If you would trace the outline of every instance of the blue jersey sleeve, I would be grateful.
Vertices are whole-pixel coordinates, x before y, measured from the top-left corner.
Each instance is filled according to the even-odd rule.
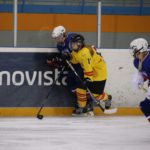
[[[149,66],[150,62],[150,52],[146,57],[142,63],[142,65],[141,72],[145,72],[148,76],[150,79],[150,64]],[[134,63],[135,68],[137,68],[138,70],[139,60],[135,58],[133,63]]]
[[[60,45],[61,44],[57,44],[57,49],[60,50],[58,51],[62,53],[65,52],[71,52],[71,51],[69,47],[69,43],[71,38],[74,34],[75,33],[70,33],[66,36],[68,37],[66,38],[64,43]]]

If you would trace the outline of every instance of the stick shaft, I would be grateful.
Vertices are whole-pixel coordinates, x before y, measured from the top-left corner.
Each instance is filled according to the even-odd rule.
[[[98,103],[98,102],[93,95],[88,87],[86,87],[86,88],[94,102],[98,105],[103,112],[104,112],[105,109],[99,104],[101,103]],[[83,85],[83,82],[81,78],[76,71],[72,65],[67,59],[66,61],[67,63],[74,73],[78,78]]]
[[[42,104],[37,114],[38,115],[40,115],[40,113],[48,99],[49,96],[55,84],[58,80],[64,71],[65,67],[66,66],[64,66],[61,71],[57,78],[55,79],[53,84],[52,85],[51,89],[50,90],[46,96],[45,99]]]

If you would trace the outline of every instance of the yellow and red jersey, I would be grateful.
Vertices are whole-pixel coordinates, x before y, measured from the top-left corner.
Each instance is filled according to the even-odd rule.
[[[84,78],[90,78],[92,82],[93,81],[99,81],[106,80],[107,76],[107,73],[106,64],[103,58],[103,57],[98,54],[97,53],[94,48],[90,46],[91,47],[84,47],[80,50],[78,52],[74,51],[71,53],[72,57],[71,61],[73,64],[77,64],[79,63],[83,69],[84,73]]]

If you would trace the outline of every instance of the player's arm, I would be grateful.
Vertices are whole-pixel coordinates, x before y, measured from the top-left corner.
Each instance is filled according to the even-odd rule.
[[[90,54],[89,53],[85,53],[81,55],[80,58],[80,63],[83,69],[84,73],[84,78],[89,78],[92,82],[93,78],[93,71],[92,62],[92,58]]]

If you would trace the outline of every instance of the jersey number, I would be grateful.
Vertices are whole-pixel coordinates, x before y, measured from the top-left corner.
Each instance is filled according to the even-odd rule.
[[[88,57],[88,64],[90,64],[90,59]]]

